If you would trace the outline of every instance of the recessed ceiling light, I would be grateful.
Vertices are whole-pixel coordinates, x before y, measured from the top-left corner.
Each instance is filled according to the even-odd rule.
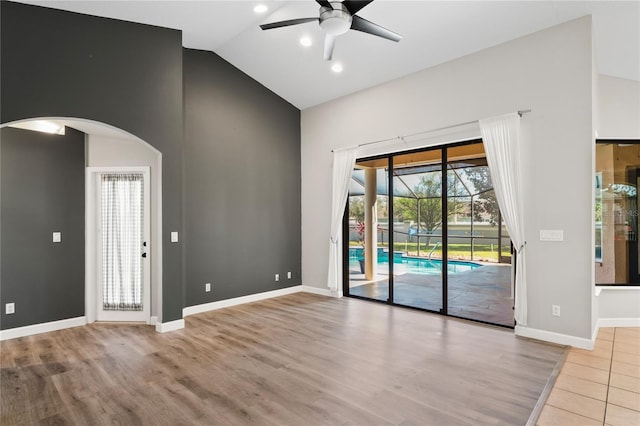
[[[331,66],[331,70],[336,73],[340,73],[343,71],[343,67],[340,63],[336,63]]]
[[[300,44],[305,47],[308,47],[312,45],[312,40],[310,37],[306,36],[305,36],[300,39]]]
[[[266,5],[262,4],[258,4],[253,9],[255,13],[265,13],[268,9],[268,7]]]

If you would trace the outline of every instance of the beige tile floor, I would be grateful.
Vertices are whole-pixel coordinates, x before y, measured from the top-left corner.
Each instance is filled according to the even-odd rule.
[[[542,426],[552,425],[563,426],[575,425],[580,426],[598,425],[625,426],[640,426],[640,328],[600,328],[593,351],[573,348],[570,351],[536,424]]]

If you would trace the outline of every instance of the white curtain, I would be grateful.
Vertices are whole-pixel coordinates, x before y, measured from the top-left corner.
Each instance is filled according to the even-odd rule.
[[[101,178],[102,206],[102,266],[103,310],[110,311],[139,311],[143,309],[143,265],[142,261],[143,225],[143,175],[138,173],[122,173],[118,174],[103,174]]]
[[[357,146],[348,148],[334,150],[332,194],[332,203],[330,244],[329,256],[328,287],[333,292],[337,292],[339,287],[339,262],[340,250],[338,244],[342,228],[341,226],[348,194],[349,187],[358,150]]]
[[[496,117],[479,120],[480,127],[495,193],[504,222],[517,252],[516,261],[515,290],[515,319],[518,325],[526,326],[527,322],[526,253],[526,244],[523,223],[523,206],[522,197],[523,191],[520,172],[520,117],[517,112]]]

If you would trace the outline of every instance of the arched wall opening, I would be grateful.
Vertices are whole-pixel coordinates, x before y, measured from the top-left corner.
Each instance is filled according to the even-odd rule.
[[[123,130],[101,122],[69,117],[35,117],[30,119],[4,123],[0,127],[5,132],[4,128],[39,121],[43,121],[71,128],[70,132],[82,132],[84,136],[84,168],[132,167],[142,166],[150,169],[150,207],[151,237],[149,251],[151,284],[150,323],[161,322],[162,316],[162,153],[145,141]],[[96,298],[95,231],[95,214],[89,210],[93,208],[93,199],[95,195],[95,185],[90,185],[85,177],[84,188],[85,217],[84,232],[84,302],[82,319],[74,318],[76,323],[83,320],[86,324],[95,321]],[[11,287],[20,285],[13,276],[10,283],[1,282],[3,290],[7,289],[2,303],[8,303],[11,292]],[[27,301],[16,305],[16,314],[35,308]],[[30,324],[18,324],[31,326],[42,322],[36,313],[31,312],[30,317],[34,319]],[[32,262],[48,262],[48,259],[31,259]],[[13,183],[3,182],[3,188]],[[53,318],[54,322],[68,318]],[[55,293],[55,288],[46,290]],[[28,247],[21,249],[28,253]],[[27,199],[30,194],[24,194]],[[74,312],[78,309],[69,309]]]

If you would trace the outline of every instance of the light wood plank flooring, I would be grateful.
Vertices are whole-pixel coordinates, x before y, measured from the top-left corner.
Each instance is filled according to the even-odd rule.
[[[587,426],[591,425],[632,426],[640,425],[640,328],[600,328],[593,352],[572,347],[537,422],[538,426],[563,425]]]
[[[164,334],[156,333],[150,326],[97,324],[0,342],[1,392],[0,424],[155,425],[493,425],[525,425],[554,367],[563,357],[563,347],[516,337],[512,331],[416,311],[347,298],[337,299],[301,293],[187,317],[185,329]]]

